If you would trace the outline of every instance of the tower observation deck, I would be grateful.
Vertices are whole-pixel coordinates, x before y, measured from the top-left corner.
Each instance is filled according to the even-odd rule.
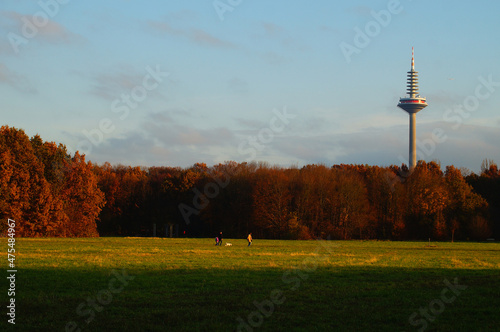
[[[409,131],[409,166],[412,170],[416,165],[417,160],[416,159],[416,114],[428,105],[425,97],[421,97],[418,93],[418,72],[414,68],[414,50],[412,46],[412,51],[411,70],[407,74],[407,91],[408,97],[400,98],[399,102],[397,106],[407,112],[410,118]]]

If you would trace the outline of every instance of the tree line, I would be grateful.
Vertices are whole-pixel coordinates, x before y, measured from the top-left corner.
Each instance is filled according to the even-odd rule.
[[[409,171],[406,165],[385,167],[362,165],[311,165],[285,168],[261,163],[239,163],[231,161],[209,167],[201,162],[187,168],[175,167],[137,167],[109,164],[97,165],[85,160],[78,152],[71,156],[64,145],[44,141],[37,135],[30,138],[21,130],[5,126],[0,129],[0,233],[6,228],[8,218],[16,220],[17,235],[30,237],[43,236],[77,237],[98,236],[151,236],[155,228],[157,236],[178,236],[199,237],[214,236],[222,230],[226,237],[244,237],[250,231],[258,238],[289,239],[343,239],[438,240],[482,240],[500,235],[500,171],[493,161],[483,161],[481,174],[475,174],[447,165],[443,171],[438,163],[420,161],[414,170]]]

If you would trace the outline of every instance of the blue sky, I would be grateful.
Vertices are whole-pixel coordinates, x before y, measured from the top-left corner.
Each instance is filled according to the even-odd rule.
[[[28,135],[40,134],[43,139],[63,143],[72,151],[81,150],[92,162],[148,166],[189,166],[197,162],[212,164],[227,161],[264,161],[285,166],[318,163],[354,163],[387,166],[404,162],[408,159],[408,115],[396,107],[399,97],[405,96],[406,72],[410,69],[411,47],[415,47],[415,65],[420,77],[420,91],[430,105],[417,115],[418,158],[478,171],[484,158],[500,161],[500,53],[498,16],[500,3],[491,1],[471,1],[439,2],[422,0],[360,1],[301,1],[237,0],[149,1],[3,0],[0,5],[0,94],[2,98],[2,124],[24,129]]]

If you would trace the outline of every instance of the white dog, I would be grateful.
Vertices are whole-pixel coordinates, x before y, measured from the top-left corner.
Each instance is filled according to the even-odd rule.
[[[232,246],[232,243],[226,243],[225,246]]]

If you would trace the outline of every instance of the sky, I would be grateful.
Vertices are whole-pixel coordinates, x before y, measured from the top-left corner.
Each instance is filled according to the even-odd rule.
[[[417,158],[465,168],[478,173],[483,159],[500,162],[500,50],[499,1],[481,1],[373,0],[369,1],[199,0],[181,1],[95,0],[0,0],[0,71],[1,125],[24,129],[29,136],[38,134],[45,140],[65,144],[70,152],[81,151],[91,162],[144,166],[173,166],[188,167],[198,162],[212,165],[231,160],[241,162],[262,161],[287,167],[311,164],[362,164],[386,166],[408,162],[408,114],[397,107],[398,100],[406,94],[406,76],[411,64],[411,48],[415,47],[415,68],[419,73],[420,93],[430,105],[417,115]]]

